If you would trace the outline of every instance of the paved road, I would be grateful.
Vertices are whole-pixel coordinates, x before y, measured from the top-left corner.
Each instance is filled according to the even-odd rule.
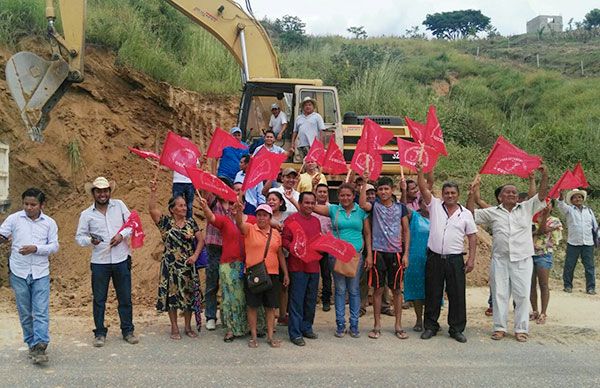
[[[42,367],[32,365],[27,359],[25,350],[16,335],[2,342],[0,353],[0,387],[29,386],[116,386],[142,386],[146,387],[179,385],[213,386],[427,386],[442,384],[446,386],[555,386],[596,387],[600,385],[600,343],[581,343],[576,345],[546,344],[533,340],[526,344],[519,344],[511,337],[499,342],[490,341],[485,330],[471,329],[467,331],[468,344],[459,344],[444,334],[427,341],[420,340],[414,332],[408,340],[400,341],[390,332],[383,332],[379,340],[367,339],[365,333],[361,339],[334,338],[331,324],[321,324],[315,327],[320,339],[308,342],[306,347],[300,348],[286,341],[281,349],[271,349],[262,341],[258,349],[248,349],[244,338],[229,344],[222,343],[221,331],[205,332],[197,339],[168,340],[166,317],[159,317],[159,322],[137,329],[142,341],[137,345],[129,345],[116,336],[114,330],[110,333],[106,346],[98,349],[90,346],[91,338],[79,329],[71,336],[67,336],[68,327],[60,327],[60,334],[54,335],[50,349],[50,363]],[[284,330],[280,327],[279,338],[284,338]]]

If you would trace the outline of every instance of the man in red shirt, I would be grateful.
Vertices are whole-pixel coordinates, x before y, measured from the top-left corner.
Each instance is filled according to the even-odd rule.
[[[285,220],[283,229],[282,242],[283,247],[289,251],[288,262],[287,261],[290,280],[289,291],[289,315],[288,332],[290,339],[295,345],[304,346],[305,342],[303,338],[316,339],[317,335],[313,330],[313,325],[317,300],[320,268],[318,260],[307,263],[299,257],[306,257],[309,242],[320,235],[321,227],[319,220],[312,213],[317,200],[313,192],[302,192],[299,197],[299,212],[293,214]]]

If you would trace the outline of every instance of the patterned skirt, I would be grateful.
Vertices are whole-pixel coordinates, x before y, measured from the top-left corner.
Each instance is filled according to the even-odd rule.
[[[243,336],[247,334],[249,330],[248,325],[246,307],[246,303],[244,291],[244,277],[240,278],[240,274],[243,264],[240,262],[224,263],[219,265],[219,275],[222,295],[221,308],[221,317],[225,330],[232,332],[234,336]]]
[[[194,272],[193,267],[182,261],[169,260],[163,257],[161,262],[160,279],[158,290],[158,298],[156,306],[158,311],[166,312],[172,310],[178,310],[191,312],[196,310],[196,299],[194,292],[198,287],[198,279]]]

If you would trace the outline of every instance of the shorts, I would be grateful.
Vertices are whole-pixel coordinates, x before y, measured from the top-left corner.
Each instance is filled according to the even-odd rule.
[[[309,146],[298,146],[295,151],[293,159],[294,164],[295,163],[303,163],[304,159],[307,155],[310,148]]]
[[[553,257],[552,253],[546,253],[548,254],[538,255],[534,255],[533,258],[534,266],[537,267],[545,269],[551,269],[553,265]]]
[[[374,263],[369,275],[369,285],[376,289],[385,286],[386,278],[388,287],[392,290],[400,290],[401,288],[403,273],[403,268],[401,264],[401,253],[395,253],[381,252],[373,251],[373,257]]]
[[[244,288],[246,300],[247,307],[257,308],[262,306],[266,308],[279,308],[279,300],[280,288],[281,284],[279,280],[279,275],[275,274],[276,275],[270,274],[270,277],[272,282],[272,286],[270,289],[258,294],[256,294],[249,290],[248,286],[246,281],[244,281]]]

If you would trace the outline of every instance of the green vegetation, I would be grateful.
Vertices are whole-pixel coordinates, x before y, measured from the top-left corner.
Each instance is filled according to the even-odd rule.
[[[76,138],[67,144],[67,152],[70,164],[71,172],[73,173],[77,171],[82,166],[82,162],[79,142]]]
[[[453,39],[465,38],[471,36],[476,36],[479,32],[483,31],[490,26],[490,18],[482,14],[481,11],[469,9],[470,10],[463,10],[430,14],[427,15],[423,25],[425,25],[427,30],[431,31],[434,36],[438,38]]]

